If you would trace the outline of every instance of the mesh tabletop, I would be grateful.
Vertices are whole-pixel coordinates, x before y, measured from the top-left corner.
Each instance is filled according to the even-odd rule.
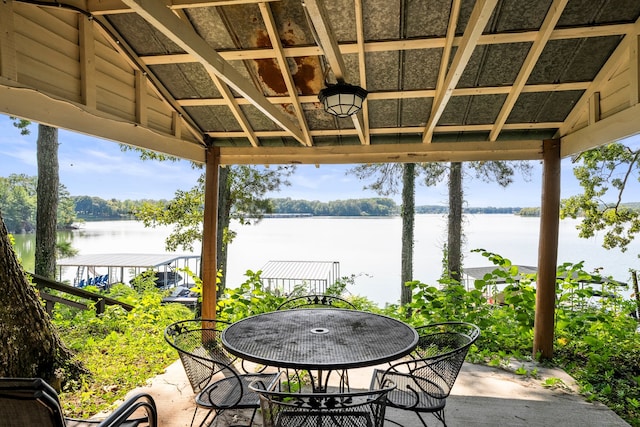
[[[247,360],[267,365],[304,369],[342,369],[369,366],[397,359],[411,352],[417,344],[418,338],[417,332],[407,324],[389,317],[355,310],[331,309],[301,309],[277,311],[258,315],[243,319],[229,326],[222,334],[222,342],[229,352]]]

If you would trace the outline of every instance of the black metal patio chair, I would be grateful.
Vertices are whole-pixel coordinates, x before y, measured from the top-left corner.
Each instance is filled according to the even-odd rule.
[[[341,297],[331,295],[312,294],[308,295],[291,297],[277,307],[276,310],[295,309],[299,308],[312,307],[318,308],[325,307],[352,309],[357,309],[352,303]]]
[[[49,427],[83,427],[87,426],[102,427],[115,427],[119,426],[128,427],[144,426],[157,427],[158,423],[156,405],[151,395],[144,393],[135,395],[128,399],[107,417],[100,420],[84,420],[66,417],[63,415],[58,395],[52,387],[40,378],[0,378],[0,424],[4,427],[24,427],[28,426]]]
[[[291,393],[276,391],[273,387],[265,387],[264,383],[254,382],[249,387],[260,395],[260,403],[264,427],[382,427],[384,423],[387,394],[393,390],[393,385],[389,384],[384,388],[374,390],[354,392],[322,393]]]
[[[164,338],[177,351],[195,395],[196,408],[190,425],[195,421],[198,407],[208,410],[207,414],[200,425],[205,426],[209,418],[213,412],[209,425],[213,424],[217,418],[226,410],[253,409],[249,425],[253,424],[256,412],[259,407],[259,396],[248,388],[249,383],[259,380],[269,385],[277,379],[279,373],[249,373],[244,370],[240,360],[226,351],[223,347],[221,341],[221,333],[230,323],[219,320],[194,319],[180,321],[170,325],[165,329]]]
[[[370,388],[376,389],[389,380],[397,386],[387,397],[387,406],[415,412],[423,425],[427,426],[422,414],[431,413],[446,427],[444,408],[446,404],[446,400],[456,380],[470,346],[476,341],[480,334],[479,328],[475,325],[463,322],[443,322],[416,328],[419,335],[419,341],[417,347],[408,359],[393,364],[386,370],[374,370]],[[395,424],[401,425],[391,420],[387,420]]]

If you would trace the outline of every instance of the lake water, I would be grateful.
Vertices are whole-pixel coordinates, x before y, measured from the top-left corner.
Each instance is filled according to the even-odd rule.
[[[401,217],[307,217],[303,218],[268,218],[253,226],[232,225],[238,236],[229,247],[227,285],[233,287],[243,282],[247,270],[257,271],[269,261],[339,261],[341,277],[356,275],[355,286],[348,289],[352,293],[365,296],[379,304],[399,301],[400,294]],[[471,249],[482,248],[508,258],[515,264],[537,266],[539,218],[521,217],[514,215],[466,215],[465,222],[464,267],[490,266],[486,259]],[[61,233],[61,238],[66,237],[81,254],[116,253],[165,253],[164,241],[171,231],[171,227],[147,228],[135,221],[84,222],[79,230]],[[602,273],[626,282],[630,280],[629,268],[640,268],[637,255],[640,251],[640,242],[634,242],[626,253],[604,250],[597,239],[581,240],[575,227],[577,220],[563,220],[560,226],[558,263],[584,261],[587,272],[602,267]],[[442,215],[426,214],[415,216],[414,279],[435,285],[442,269],[442,248],[446,240],[446,217]],[[16,247],[27,270],[32,272],[34,240],[33,236],[18,236]]]

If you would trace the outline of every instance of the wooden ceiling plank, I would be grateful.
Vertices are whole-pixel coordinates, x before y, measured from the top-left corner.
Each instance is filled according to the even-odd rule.
[[[608,117],[607,117],[576,131],[563,136],[561,139],[561,156],[566,157],[609,143],[618,141],[631,135],[636,135],[640,133],[640,104],[637,104]]]
[[[0,4],[0,76],[9,79],[17,81],[18,76],[17,69],[17,61],[15,41],[14,19],[13,2],[11,1],[7,2],[3,1]]]
[[[181,117],[190,133],[197,139],[202,142],[202,136],[197,125],[180,105],[176,101],[174,97],[151,71],[140,59],[136,54],[133,49],[118,33],[108,20],[103,17],[94,17],[94,20],[98,22],[97,28],[103,35],[105,39],[109,42],[113,49],[120,53],[127,61],[134,70],[137,69],[142,70],[146,75],[148,80],[151,81],[153,89],[157,92],[159,98],[166,102],[169,107],[179,112]]]
[[[84,105],[48,95],[43,92],[22,86],[13,81],[0,77],[0,97],[3,101],[0,105],[0,112],[12,116],[26,118],[32,121],[59,128],[67,129],[77,132],[141,148],[155,151],[178,157],[198,163],[205,163],[205,147],[196,142],[191,142],[136,124],[97,110],[89,110]]]
[[[203,66],[216,75],[227,84],[251,101],[254,106],[301,143],[305,143],[303,131],[291,121],[290,117],[283,112],[277,107],[268,102],[262,93],[219,55],[215,50],[192,29],[184,23],[160,2],[153,0],[122,0],[129,6],[171,40],[186,51],[197,57]]]
[[[588,107],[589,101],[594,92],[601,91],[601,87],[609,81],[620,65],[628,61],[629,48],[632,41],[632,36],[637,36],[640,32],[640,19],[638,19],[633,26],[628,35],[623,38],[602,68],[577,102],[574,107],[564,120],[564,124],[559,129],[554,138],[560,138],[565,136],[570,133],[583,113]]]
[[[259,8],[272,46],[276,54],[276,59],[279,67],[293,107],[300,127],[304,136],[304,145],[310,146],[314,144],[309,134],[309,130],[302,106],[298,98],[298,92],[285,56],[283,52],[282,45],[279,34],[276,28],[273,16],[270,7],[267,3],[259,3]]]
[[[490,141],[495,141],[498,137],[512,110],[539,58],[548,42],[549,38],[569,0],[554,0],[550,7],[534,41],[531,46],[522,66],[500,111],[495,121],[489,137]]]
[[[459,46],[454,57],[444,82],[442,90],[434,100],[435,107],[432,111],[427,123],[423,136],[423,142],[430,141],[435,127],[443,112],[473,52],[480,36],[492,14],[498,0],[477,0]]]

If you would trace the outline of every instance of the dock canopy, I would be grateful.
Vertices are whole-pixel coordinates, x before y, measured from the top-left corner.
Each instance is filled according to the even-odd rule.
[[[109,254],[87,254],[61,259],[56,263],[60,268],[60,281],[70,280],[75,287],[90,283],[97,278],[102,278],[106,285],[118,282],[127,283],[129,280],[147,270],[155,270],[159,281],[167,285],[175,285],[183,278],[177,279],[176,270],[188,267],[194,275],[198,275],[200,264],[200,255],[168,253],[162,254],[142,254],[113,253]],[[71,278],[67,269],[74,267],[76,269]],[[169,275],[173,279],[171,284],[167,279]]]
[[[261,279],[266,290],[273,292],[282,292],[288,296],[298,287],[304,287],[308,293],[315,294],[321,294],[325,293],[328,287],[334,284],[340,277],[339,269],[340,267],[339,262],[333,261],[270,261],[262,267]]]

